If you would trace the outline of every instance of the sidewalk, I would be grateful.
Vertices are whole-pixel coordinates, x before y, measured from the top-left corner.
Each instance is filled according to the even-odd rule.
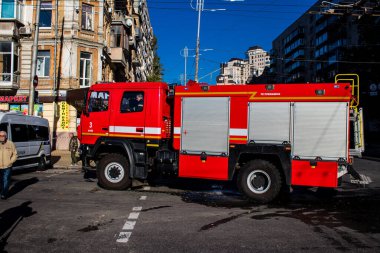
[[[53,151],[52,152],[52,157],[51,159],[52,163],[52,167],[56,169],[81,169],[82,164],[81,161],[78,162],[78,166],[70,166],[71,164],[71,155],[70,151],[64,150],[55,150]]]

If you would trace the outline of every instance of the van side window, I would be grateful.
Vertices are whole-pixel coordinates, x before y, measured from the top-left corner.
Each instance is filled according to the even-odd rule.
[[[28,125],[28,137],[29,141],[48,141],[49,139],[49,137],[48,128],[46,127],[35,125]]]
[[[4,131],[8,132],[7,125],[9,124],[5,123],[1,123],[0,126],[0,131]]]
[[[141,91],[138,91],[134,92],[124,92],[121,102],[121,106],[120,109],[121,113],[134,112],[139,112],[143,111],[144,103],[144,93]]]
[[[99,112],[106,111],[108,110],[109,102],[109,92],[107,91],[92,91],[90,95],[90,96],[88,104],[88,112]]]
[[[17,124],[11,124],[11,128],[12,140],[14,142],[27,142],[28,140],[28,130],[27,125]]]

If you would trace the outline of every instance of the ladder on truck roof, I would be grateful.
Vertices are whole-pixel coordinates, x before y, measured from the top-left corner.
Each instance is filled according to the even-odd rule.
[[[361,157],[365,149],[364,144],[364,131],[363,116],[363,112],[362,108],[359,108],[360,97],[360,93],[359,76],[356,74],[337,74],[335,77],[335,83],[345,83],[349,82],[351,86],[352,90],[352,97],[350,103],[350,121],[353,135],[351,139],[354,141],[353,146],[351,144],[350,150],[350,154],[353,156]]]

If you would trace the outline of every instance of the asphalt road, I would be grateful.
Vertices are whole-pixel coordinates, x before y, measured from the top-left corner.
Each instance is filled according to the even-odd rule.
[[[217,182],[195,180],[155,181],[150,186],[140,187],[126,191],[107,191],[98,187],[95,180],[85,181],[81,172],[74,170],[50,170],[43,172],[26,172],[14,174],[10,199],[0,202],[0,251],[13,252],[257,252],[380,252],[380,162],[365,160],[357,160],[355,165],[361,174],[368,176],[373,182],[364,187],[356,184],[350,184],[348,176],[335,195],[313,189],[295,189],[288,198],[269,205],[259,205],[248,202],[230,185]]]

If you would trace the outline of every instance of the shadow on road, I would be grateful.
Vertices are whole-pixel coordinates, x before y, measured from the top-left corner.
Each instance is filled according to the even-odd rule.
[[[58,162],[61,158],[61,156],[53,156],[52,154],[51,159],[51,164],[52,166]]]
[[[33,177],[28,179],[16,182],[9,191],[8,196],[9,197],[10,197],[20,192],[30,185],[37,183],[39,181],[37,177]]]
[[[7,241],[13,231],[22,220],[25,217],[29,217],[35,214],[36,212],[30,207],[28,206],[32,203],[31,201],[27,201],[18,206],[11,208],[6,210],[0,214],[0,252],[7,252],[4,249],[7,243]]]

